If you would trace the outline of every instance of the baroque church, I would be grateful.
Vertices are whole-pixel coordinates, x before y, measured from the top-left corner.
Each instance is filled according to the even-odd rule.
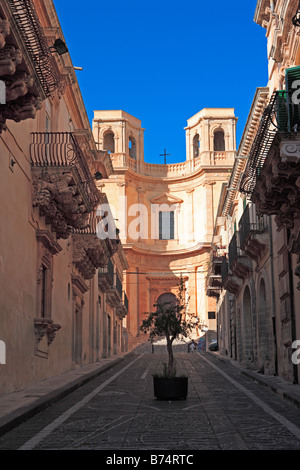
[[[139,329],[146,312],[153,311],[156,302],[172,297],[177,292],[179,280],[183,278],[189,300],[187,312],[196,319],[198,325],[196,335],[200,335],[202,329],[212,336],[216,329],[215,299],[206,295],[206,278],[209,264],[213,231],[222,185],[228,181],[236,154],[236,119],[233,108],[205,108],[189,119],[185,128],[186,140],[186,156],[182,163],[160,164],[147,163],[144,158],[144,147],[143,143],[144,131],[140,120],[121,110],[94,111],[93,136],[102,159],[109,155],[113,168],[112,174],[97,183],[98,189],[106,194],[112,210],[112,217],[116,223],[129,267],[125,274],[126,291],[129,301],[129,307],[126,322],[129,345],[133,346],[146,339]]]

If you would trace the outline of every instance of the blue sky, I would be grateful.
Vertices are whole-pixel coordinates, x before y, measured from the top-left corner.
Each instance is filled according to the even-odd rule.
[[[165,147],[170,155],[168,163],[185,161],[185,127],[189,118],[205,107],[233,107],[238,118],[237,131],[237,143],[239,143],[256,88],[267,84],[267,55],[265,30],[253,21],[256,4],[256,0],[239,0],[206,2],[199,0],[178,1],[160,0],[116,0],[112,1],[92,0],[53,0],[74,66],[84,67],[82,71],[76,72],[88,115],[91,123],[94,110],[121,109],[140,119],[145,130],[144,136],[145,160],[152,163],[163,163],[163,157],[159,157]]]

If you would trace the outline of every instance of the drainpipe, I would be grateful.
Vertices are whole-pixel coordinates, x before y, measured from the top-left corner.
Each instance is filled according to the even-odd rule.
[[[276,313],[275,308],[276,310],[275,295],[274,270],[274,265],[273,244],[272,219],[272,218],[273,217],[269,216],[269,234],[270,246],[271,268],[271,288],[272,298],[273,310],[274,314],[272,317],[273,336],[274,340],[275,360],[275,375],[278,375],[278,360],[277,343],[276,322]]]

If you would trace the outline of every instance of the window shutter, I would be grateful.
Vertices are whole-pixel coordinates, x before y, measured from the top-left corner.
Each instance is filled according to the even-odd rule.
[[[162,213],[160,210],[159,215],[159,239],[162,239]]]
[[[174,211],[171,211],[170,214],[170,239],[174,239]]]
[[[300,99],[300,67],[293,67],[285,70],[286,91],[288,92],[287,98],[288,100],[288,131],[293,131],[295,124],[297,124],[300,132],[300,107],[299,103]],[[299,92],[296,91],[299,90]]]

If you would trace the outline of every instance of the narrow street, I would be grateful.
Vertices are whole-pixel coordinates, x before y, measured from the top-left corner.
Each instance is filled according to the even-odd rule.
[[[17,427],[0,437],[0,450],[61,450],[148,451],[160,453],[164,451],[181,451],[187,455],[199,450],[300,450],[300,412],[298,408],[261,385],[242,375],[240,369],[229,361],[219,359],[210,353],[186,353],[182,348],[175,352],[178,376],[184,373],[189,375],[189,390],[187,399],[180,401],[157,401],[153,395],[152,374],[161,370],[167,356],[159,346],[151,353],[150,344],[138,348],[117,365]]]

